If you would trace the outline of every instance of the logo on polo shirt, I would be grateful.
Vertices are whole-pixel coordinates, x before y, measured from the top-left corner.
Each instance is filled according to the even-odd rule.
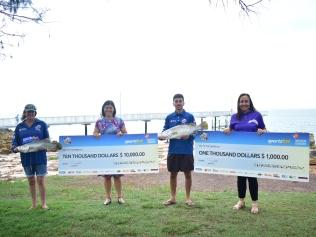
[[[19,131],[20,132],[27,130],[26,128],[20,128]]]
[[[35,128],[35,130],[40,131],[41,131],[41,125],[37,125]]]
[[[248,122],[249,123],[255,123],[257,126],[258,124],[257,120],[253,119]]]
[[[26,137],[22,139],[22,143],[25,144],[30,143],[34,141],[39,140],[39,137],[35,136],[28,136],[30,137]]]
[[[181,123],[184,124],[188,121],[184,118],[184,119],[181,120]]]

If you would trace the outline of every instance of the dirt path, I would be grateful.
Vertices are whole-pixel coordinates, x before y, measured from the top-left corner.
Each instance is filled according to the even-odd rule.
[[[202,174],[193,172],[192,181],[193,179],[192,190],[195,191],[221,191],[236,190],[236,186],[237,178],[234,176],[219,175],[211,174]],[[258,179],[259,185],[259,190],[263,191],[280,192],[278,191],[291,192],[316,192],[316,166],[310,168],[312,172],[310,176],[310,181],[307,183],[292,181],[284,181],[265,179]],[[136,187],[144,187],[164,185],[169,185],[169,173],[165,168],[161,168],[159,174],[124,175],[123,182],[132,185]],[[178,187],[184,187],[184,177],[183,173],[178,173]]]

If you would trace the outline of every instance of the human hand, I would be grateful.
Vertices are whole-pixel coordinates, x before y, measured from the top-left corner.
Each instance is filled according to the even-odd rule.
[[[94,132],[93,135],[95,138],[98,138],[102,135],[98,132]]]
[[[232,130],[228,127],[229,128],[226,128],[222,131],[227,135],[231,134]]]
[[[260,129],[260,127],[257,131],[257,134],[260,135],[261,135],[266,132],[266,129]]]
[[[115,135],[119,136],[123,136],[123,133],[120,131]]]

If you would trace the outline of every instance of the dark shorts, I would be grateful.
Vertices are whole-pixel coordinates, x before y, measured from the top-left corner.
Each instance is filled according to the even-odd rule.
[[[194,170],[194,159],[193,155],[185,154],[169,154],[167,160],[167,168],[169,172],[179,172],[179,171],[183,172],[190,171]]]

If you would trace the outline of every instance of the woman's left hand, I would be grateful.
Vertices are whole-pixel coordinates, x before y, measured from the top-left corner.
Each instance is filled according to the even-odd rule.
[[[260,129],[260,127],[257,131],[258,136],[259,135],[261,135],[266,132],[268,131],[265,129]]]
[[[115,135],[119,136],[123,136],[123,133],[120,131]]]

